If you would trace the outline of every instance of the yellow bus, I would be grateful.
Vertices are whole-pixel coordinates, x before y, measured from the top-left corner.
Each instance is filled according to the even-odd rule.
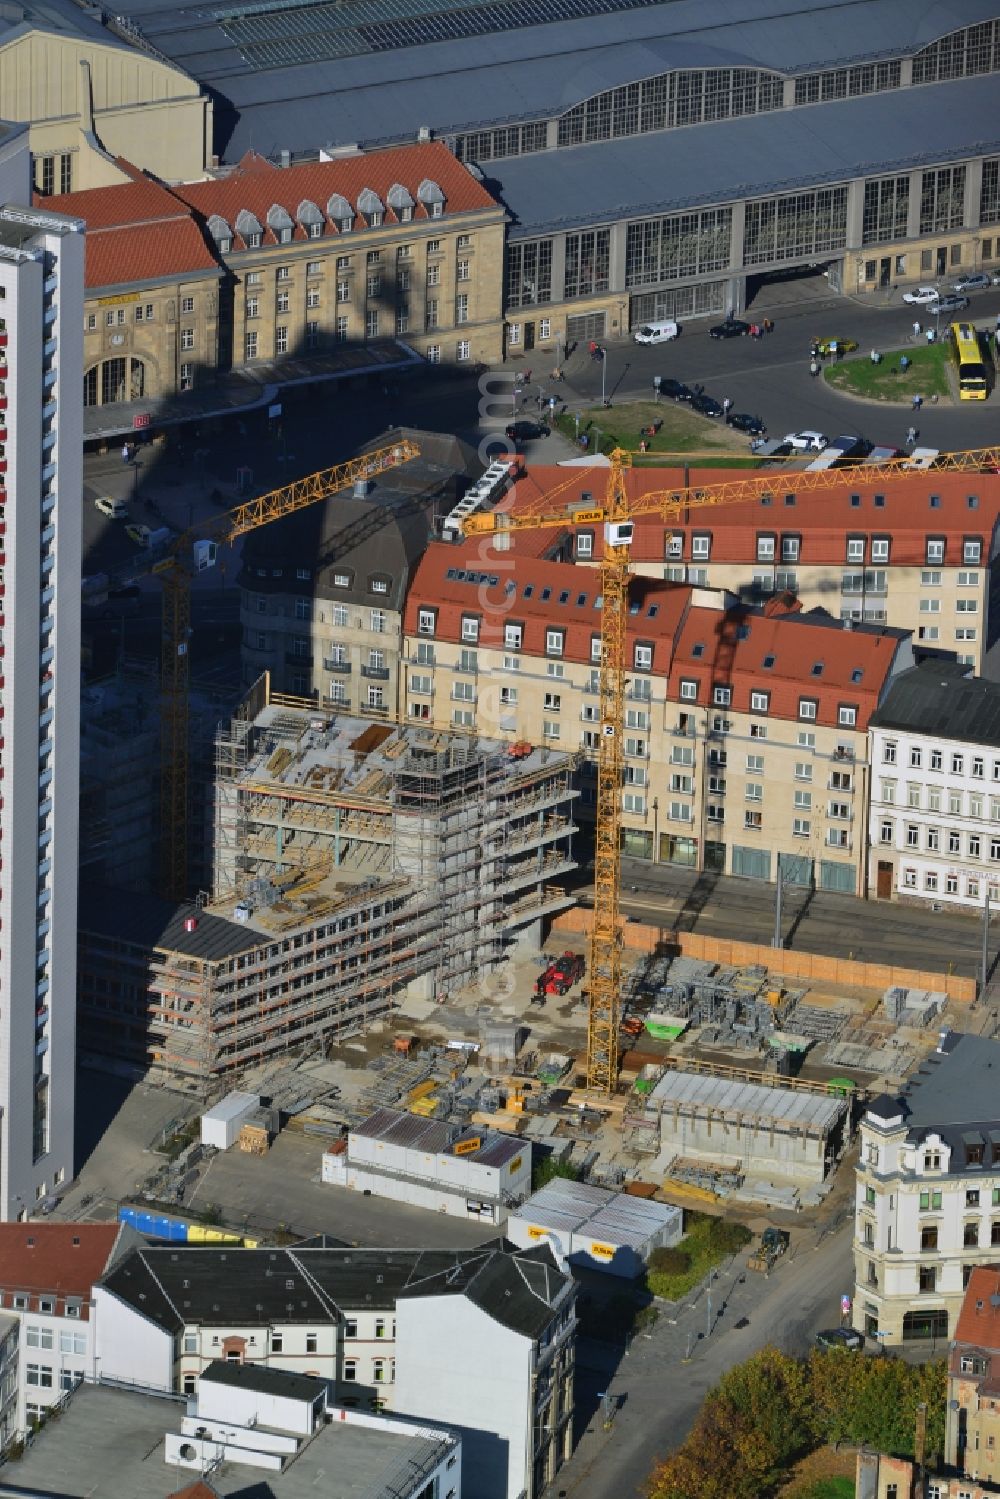
[[[958,379],[961,400],[985,400],[989,395],[992,383],[992,365],[988,354],[984,351],[975,327],[971,323],[957,322],[950,326],[950,343]],[[984,341],[988,348],[988,338]]]

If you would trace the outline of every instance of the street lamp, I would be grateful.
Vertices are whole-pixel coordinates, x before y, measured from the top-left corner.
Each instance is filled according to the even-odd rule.
[[[602,375],[602,406],[607,406],[606,393],[606,383],[607,353],[606,348],[603,348],[601,357]]]
[[[654,826],[653,862],[658,862],[658,810],[659,808],[658,797],[654,796],[652,802]]]

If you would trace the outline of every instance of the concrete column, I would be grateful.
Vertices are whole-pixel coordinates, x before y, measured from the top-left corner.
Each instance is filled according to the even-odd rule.
[[[845,248],[847,252],[862,248],[863,232],[864,180],[856,177],[848,184],[846,222],[846,233]]]
[[[983,174],[983,159],[980,158],[966,162],[966,170],[963,221],[966,226],[974,229],[979,227],[980,219],[980,202]],[[977,263],[975,269],[979,269],[977,253]]]
[[[610,226],[609,261],[609,291],[613,293],[624,292],[625,282],[626,224],[622,220]]]
[[[727,310],[731,309],[735,313],[741,312],[745,305],[745,295],[746,279],[742,271],[743,265],[745,222],[745,202],[741,201],[732,204],[730,238],[730,249],[729,262],[732,267],[739,268],[740,273],[731,277],[726,301]]]
[[[562,232],[552,236],[551,295],[550,300],[552,304],[558,304],[564,300],[565,276],[565,246],[566,234]]]
[[[907,223],[907,241],[917,241],[920,237],[920,204],[922,181],[922,170],[913,170],[909,175],[910,184]]]

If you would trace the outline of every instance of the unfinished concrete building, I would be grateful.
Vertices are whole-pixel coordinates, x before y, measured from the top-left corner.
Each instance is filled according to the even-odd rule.
[[[573,870],[571,757],[415,726],[395,727],[347,716],[325,718],[287,698],[271,700],[265,678],[218,737],[213,896],[199,907],[175,908],[85,899],[81,911],[81,1020],[85,1048],[146,1064],[207,1096],[243,1072],[290,1050],[306,1051],[366,1029],[406,993],[442,1000],[496,965],[517,940],[540,946],[543,920],[572,903],[558,880]],[[113,973],[113,993],[99,987]]]
[[[738,1177],[817,1184],[826,1178],[844,1145],[849,1122],[849,1105],[843,1098],[827,1092],[822,1085],[793,1082],[771,1086],[764,1083],[680,1069],[667,1069],[650,1092],[635,1098],[626,1115],[626,1135],[635,1149],[657,1158],[656,1170],[670,1175],[673,1163],[705,1162],[711,1171],[728,1169]]]

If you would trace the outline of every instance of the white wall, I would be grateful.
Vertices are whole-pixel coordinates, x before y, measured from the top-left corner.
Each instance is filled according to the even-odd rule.
[[[514,1499],[531,1486],[532,1342],[493,1320],[462,1296],[431,1296],[402,1299],[397,1305],[395,1412],[457,1429],[462,1437],[462,1499]]]
[[[242,1427],[253,1421],[281,1431],[309,1435],[316,1425],[315,1403],[296,1397],[287,1397],[216,1382],[209,1378],[201,1380],[198,1387],[198,1414],[212,1420]]]
[[[117,1379],[156,1389],[172,1390],[174,1386],[173,1338],[169,1333],[157,1327],[102,1286],[94,1287],[95,1349],[97,1377]]]
[[[982,909],[988,887],[992,901],[1000,901],[1000,841],[1000,751],[996,748],[878,727],[871,729],[871,793],[869,832],[871,889],[876,889],[878,861],[894,863],[893,894],[904,898],[968,909]],[[910,806],[910,787],[919,787],[918,805]],[[886,759],[886,745],[894,746],[895,762]],[[951,796],[959,797],[959,811],[952,811]],[[910,828],[916,829],[916,846],[910,843]],[[919,754],[920,765],[910,765],[913,754]],[[982,774],[972,774],[982,763]]]

